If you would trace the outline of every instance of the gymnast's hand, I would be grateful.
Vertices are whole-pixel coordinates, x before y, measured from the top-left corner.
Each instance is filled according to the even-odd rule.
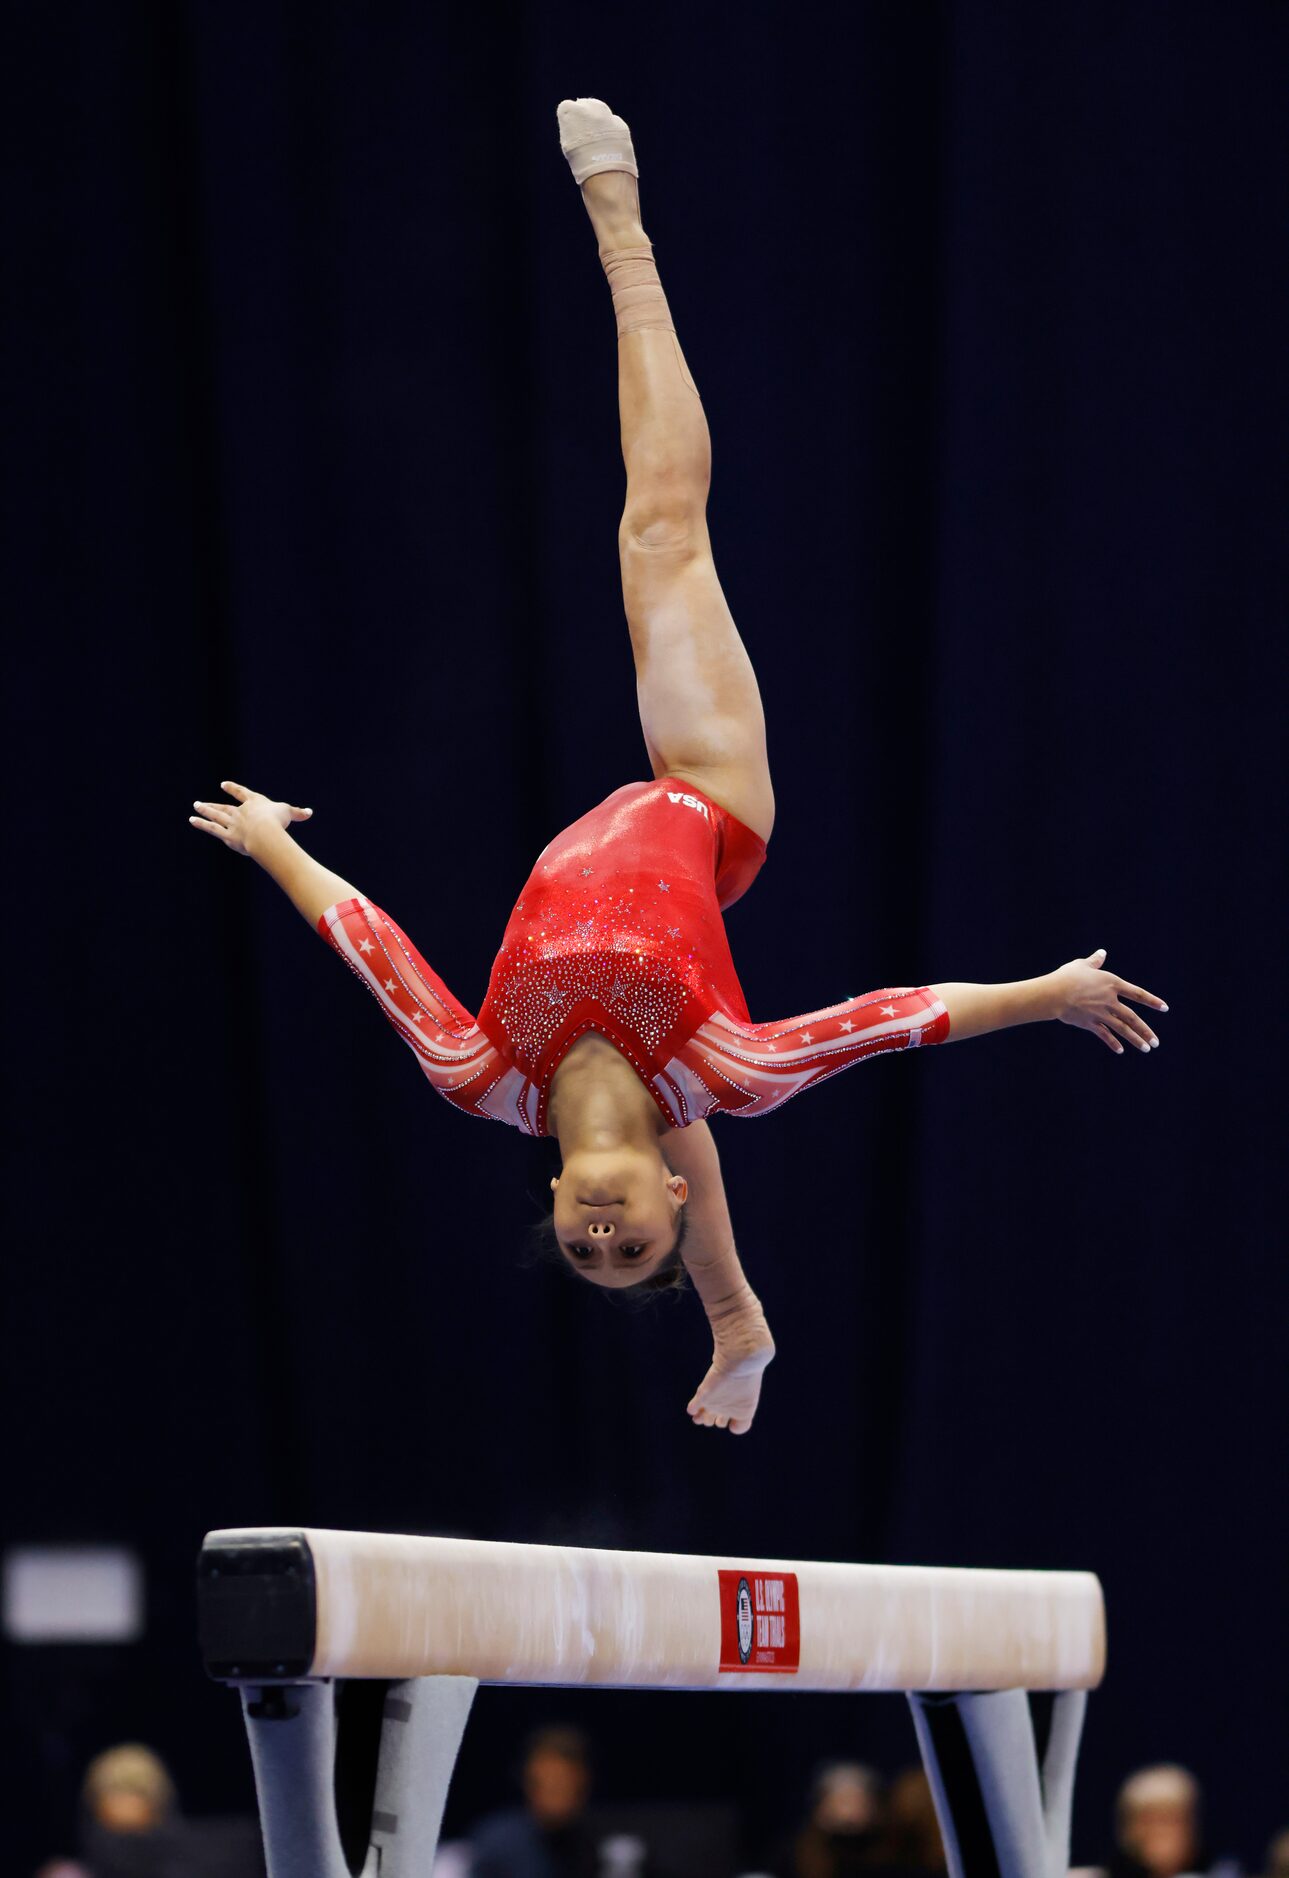
[[[1055,1003],[1054,1015],[1062,1022],[1089,1030],[1116,1054],[1123,1054],[1125,1040],[1145,1053],[1158,1046],[1158,1038],[1146,1020],[1122,1001],[1126,999],[1165,1012],[1169,1009],[1163,999],[1105,970],[1106,950],[1102,947],[1085,959],[1075,959],[1051,974]]]
[[[295,807],[284,801],[274,801],[235,782],[225,781],[220,786],[234,800],[230,803],[194,801],[195,813],[188,818],[192,826],[219,839],[234,853],[250,858],[256,830],[272,825],[285,830],[291,823],[310,819],[312,809]]]
[[[760,1303],[752,1296],[751,1302],[730,1315],[713,1320],[715,1347],[713,1362],[703,1382],[687,1407],[695,1425],[725,1429],[737,1436],[749,1432],[759,1401],[763,1372],[776,1352]]]

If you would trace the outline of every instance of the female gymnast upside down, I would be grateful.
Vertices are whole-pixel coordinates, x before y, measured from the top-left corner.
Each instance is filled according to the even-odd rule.
[[[621,434],[628,483],[619,539],[623,593],[636,669],[641,721],[654,781],[629,783],[557,836],[541,854],[511,915],[477,1019],[454,998],[392,918],[297,847],[286,829],[312,813],[226,781],[228,802],[196,802],[192,825],[259,863],[367,985],[437,1091],[460,1109],[559,1140],[563,1172],[554,1181],[553,1229],[564,1258],[590,1282],[615,1288],[653,1282],[682,1260],[712,1324],[714,1362],[687,1409],[697,1424],[747,1432],[774,1347],[759,1303],[740,1270],[708,1115],[764,1115],[806,1087],[878,1052],[969,1037],[1046,1018],[1088,1029],[1114,1052],[1157,1045],[1153,1030],[1123,999],[1165,1011],[1162,999],[1103,970],[1104,950],[1031,980],[999,985],[956,983],[875,991],[794,1019],[751,1022],[720,916],[749,887],[763,862],[775,812],[757,680],[718,582],[704,515],[710,475],[710,436],[641,224],[635,159],[627,126],[596,99],[579,99],[558,107],[561,141],[597,237],[617,316]]]

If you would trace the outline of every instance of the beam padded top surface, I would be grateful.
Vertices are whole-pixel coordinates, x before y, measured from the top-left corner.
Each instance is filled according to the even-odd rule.
[[[200,1563],[203,1650],[209,1671],[220,1678],[475,1676],[483,1682],[647,1688],[767,1688],[830,1691],[1058,1690],[1096,1686],[1104,1671],[1105,1625],[1100,1585],[1092,1574],[752,1560],[290,1528],[225,1530],[208,1535]]]

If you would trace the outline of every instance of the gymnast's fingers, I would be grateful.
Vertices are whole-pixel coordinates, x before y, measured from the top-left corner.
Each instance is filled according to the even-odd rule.
[[[192,814],[189,818],[190,825],[201,831],[215,836],[221,840],[226,840],[228,831],[223,827]]]
[[[207,820],[217,823],[227,828],[230,824],[232,811],[226,804],[210,803],[195,800],[192,807]]]
[[[1140,987],[1116,977],[1113,983],[1120,996],[1129,998],[1136,1002],[1145,1004],[1167,1013],[1168,1007],[1164,1000]]]
[[[310,818],[314,811],[310,808],[303,808],[289,805],[290,818],[294,821],[301,820]]]
[[[1158,1041],[1154,1032],[1144,1018],[1124,1004],[1116,1003],[1111,1014],[1119,1026],[1122,1034],[1128,1034],[1132,1041],[1148,1049],[1155,1047]]]
[[[247,787],[235,782],[223,780],[220,786],[239,803],[245,801],[252,793]]]
[[[1117,1054],[1123,1054],[1123,1045],[1111,1033],[1105,1024],[1101,1022],[1093,1022],[1089,1027],[1109,1048]]]
[[[1130,1021],[1132,1014],[1127,1012],[1124,1006],[1107,1015],[1105,1022],[1116,1035],[1139,1050],[1149,1053],[1151,1049],[1150,1043],[1135,1029]]]

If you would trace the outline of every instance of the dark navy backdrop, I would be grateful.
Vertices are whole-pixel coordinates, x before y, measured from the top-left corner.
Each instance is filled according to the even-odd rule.
[[[1214,1843],[1253,1860],[1284,1809],[1286,1304],[1271,1116],[1284,908],[1277,674],[1282,635],[1287,11],[1273,4],[1047,6],[225,7],[179,4],[9,11],[4,62],[4,311],[10,1070],[6,1528],[14,1539],[119,1538],[142,1549],[153,1603],[148,1641],[120,1658],[13,1652],[4,1762],[26,1782],[20,1857],[51,1849],[79,1754],[125,1732],[156,1740],[194,1806],[243,1805],[249,1786],[232,1698],[202,1684],[193,1649],[190,1560],[206,1526],[286,1521],[782,1555],[1095,1567],[1107,1585],[1113,1646],[1086,1747],[1075,1852],[1103,1848],[1113,1785],[1144,1758],[1181,1758],[1209,1787]],[[569,93],[604,94],[636,128],[648,225],[716,438],[712,529],[722,578],[763,680],[781,810],[768,869],[729,924],[753,1013],[777,1015],[881,982],[1032,974],[1097,945],[1173,1004],[1149,1063],[1057,1027],[870,1066],[759,1125],[720,1128],[736,1226],[781,1346],[751,1440],[697,1434],[682,1411],[707,1357],[696,1304],[629,1316],[519,1259],[548,1170],[545,1148],[439,1106],[363,994],[257,873],[190,833],[187,804],[229,774],[316,807],[307,844],[388,907],[471,1004],[524,871],[549,834],[643,766],[614,554],[620,487],[609,298],[554,134],[554,105]],[[777,1827],[822,1752],[912,1757],[898,1702],[555,1699],[496,1692],[481,1701],[456,1812],[491,1802],[521,1727],[552,1711],[588,1722],[612,1792],[742,1793],[754,1833]]]

